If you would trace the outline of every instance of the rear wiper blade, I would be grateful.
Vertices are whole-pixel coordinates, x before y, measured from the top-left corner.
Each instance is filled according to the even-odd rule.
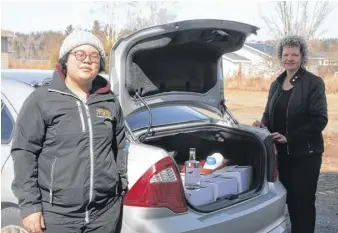
[[[146,107],[147,108],[149,113],[148,128],[146,134],[141,137],[140,140],[142,143],[148,135],[152,126],[152,113],[150,107],[148,105],[138,93],[136,92],[135,94],[141,101]]]

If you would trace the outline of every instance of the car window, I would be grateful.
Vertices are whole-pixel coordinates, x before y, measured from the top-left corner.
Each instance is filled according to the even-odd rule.
[[[12,137],[14,129],[14,121],[6,105],[2,102],[1,103],[1,142],[2,144],[6,144],[9,143]]]
[[[181,123],[185,122],[203,120],[209,118],[208,116],[189,107],[183,106],[164,106],[160,107],[152,108],[152,126],[157,126],[169,124]],[[132,114],[126,118],[127,122],[131,129],[131,130],[135,130],[143,128],[148,127],[149,112],[146,110]]]

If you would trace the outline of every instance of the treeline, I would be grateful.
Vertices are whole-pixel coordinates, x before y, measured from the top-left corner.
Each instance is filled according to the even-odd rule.
[[[175,10],[170,10],[176,8],[176,2],[158,2],[154,1],[146,2],[129,1],[127,2],[101,2],[92,9],[93,12],[99,12],[103,18],[101,21],[95,19],[91,28],[87,30],[95,34],[101,41],[105,49],[106,54],[109,60],[110,51],[112,47],[120,37],[128,35],[140,29],[150,26],[168,23],[173,21],[176,19],[176,15],[170,12],[175,12]],[[20,33],[16,33],[16,38],[10,40],[10,45],[12,53],[10,59],[15,60],[44,60],[49,61],[50,67],[54,68],[58,58],[59,49],[64,38],[75,29],[73,25],[69,25],[62,32],[51,31],[35,32],[27,34]],[[127,13],[128,17],[122,28],[115,23],[121,20],[116,12],[120,12],[122,11]],[[108,60],[106,70],[109,70],[109,62]],[[110,22],[108,23],[101,23],[103,22]]]
[[[15,59],[49,60],[53,54],[57,53],[60,46],[65,36],[75,29],[73,26],[69,25],[64,32],[49,31],[35,32],[28,34],[20,33],[16,33],[16,38],[10,40],[11,53],[11,57]],[[108,26],[110,25],[101,25],[98,21],[94,21],[92,29],[90,31],[99,37],[105,47],[108,56],[109,52],[114,43],[122,36],[129,35],[137,29],[124,29],[117,33]],[[317,54],[326,53],[338,53],[338,38],[330,38],[328,39],[313,40],[309,43],[310,47],[311,53]],[[269,40],[265,43],[274,44],[277,42]]]
[[[11,53],[10,58],[17,60],[42,60],[49,61],[51,67],[54,67],[58,60],[59,50],[60,47],[64,38],[74,30],[74,26],[70,25],[63,32],[49,31],[29,33],[30,34],[16,33],[16,38],[10,40]],[[114,32],[108,25],[103,26],[97,21],[95,21],[91,30],[87,30],[95,34],[101,41],[105,49],[106,54],[109,58],[109,52],[118,39],[122,36],[128,35],[134,31],[129,29],[122,30],[118,33]],[[109,63],[107,61],[107,66]]]
[[[16,38],[10,40],[11,54],[9,59],[16,60],[43,60],[48,61],[50,67],[54,68],[58,60],[59,49],[65,37],[74,30],[73,25],[69,25],[65,30],[61,32],[51,31],[35,32],[27,34],[21,33],[16,33]],[[124,29],[114,30],[114,25],[101,23],[97,20],[94,21],[92,27],[88,30],[95,34],[101,41],[104,47],[108,60],[109,58],[110,52],[112,47],[120,37],[128,35],[142,28],[153,25],[166,23],[173,20],[176,17],[172,16],[170,17],[162,17],[162,20],[155,22],[150,20],[146,21],[139,20],[138,23]],[[338,61],[338,38],[329,38],[327,39],[314,39],[308,42],[311,54],[315,54],[324,57],[328,59]],[[278,41],[268,40],[264,42],[266,43],[275,45]],[[109,59],[106,68],[107,72],[109,69]]]

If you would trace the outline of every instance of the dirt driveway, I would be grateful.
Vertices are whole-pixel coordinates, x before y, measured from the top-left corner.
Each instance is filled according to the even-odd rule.
[[[338,94],[331,94],[327,96],[329,116],[329,122],[324,132],[325,142],[325,152],[323,156],[323,162],[320,176],[316,195],[317,199],[316,203],[317,209],[316,233],[338,233]],[[262,92],[256,92],[225,90],[225,95],[228,100],[227,105],[233,114],[241,123],[248,124],[252,124],[256,119],[260,119],[265,106],[268,93]],[[290,223],[287,221],[288,228],[290,233]]]

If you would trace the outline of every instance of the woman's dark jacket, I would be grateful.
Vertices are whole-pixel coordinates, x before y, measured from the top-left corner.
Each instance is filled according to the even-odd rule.
[[[38,88],[28,97],[19,114],[11,153],[14,160],[14,166],[15,176],[12,187],[13,191],[17,198],[24,217],[38,211],[43,211],[45,220],[58,224],[68,224],[77,222],[91,221],[102,214],[105,210],[114,204],[114,200],[119,196],[119,187],[126,189],[128,184],[127,177],[127,156],[125,150],[125,132],[123,114],[118,100],[110,89],[110,83],[98,75],[93,82],[92,93],[84,103],[66,87],[65,78],[59,68],[54,73],[52,83],[48,86]]]
[[[287,110],[286,119],[286,129],[287,147],[288,153],[292,156],[301,156],[305,155],[323,153],[324,149],[322,132],[328,123],[327,104],[325,92],[325,84],[321,78],[301,67],[296,73],[290,81],[294,89],[291,95]],[[271,84],[268,99],[263,116],[261,121],[268,129],[271,133],[274,132],[273,118],[275,106],[282,92],[282,86],[283,82],[286,77],[286,70]]]

